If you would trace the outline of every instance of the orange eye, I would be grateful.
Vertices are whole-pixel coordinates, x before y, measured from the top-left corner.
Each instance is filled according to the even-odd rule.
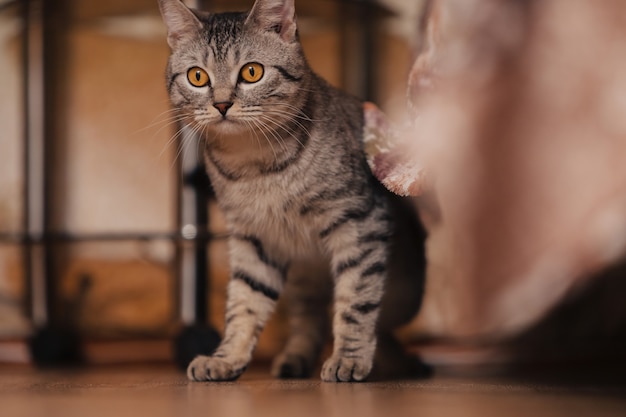
[[[188,80],[193,86],[198,87],[202,87],[206,86],[209,82],[209,77],[207,73],[202,69],[198,67],[194,67],[188,70],[187,75]]]
[[[264,72],[264,68],[261,64],[257,63],[249,63],[245,65],[241,70],[240,75],[242,80],[248,83],[255,83],[259,81],[263,76]]]

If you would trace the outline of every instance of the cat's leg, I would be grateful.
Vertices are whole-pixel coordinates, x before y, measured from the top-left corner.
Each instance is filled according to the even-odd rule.
[[[407,352],[393,333],[395,329],[410,322],[415,316],[420,308],[424,291],[426,267],[426,256],[425,252],[426,232],[417,218],[414,209],[404,201],[399,199],[394,199],[392,204],[393,210],[393,218],[396,225],[391,243],[387,277],[385,284],[385,291],[382,301],[381,313],[378,322],[378,339],[375,363],[371,376],[375,379],[404,378],[421,378],[429,376],[432,372],[431,368],[423,362],[415,353]]]
[[[345,212],[330,223],[320,234],[332,257],[331,263],[335,280],[333,329],[334,343],[332,356],[324,363],[321,376],[324,381],[348,382],[364,380],[370,373],[376,348],[376,329],[387,270],[388,246],[390,235],[389,225],[390,221],[386,205],[380,202],[369,207]]]
[[[199,356],[192,361],[187,370],[188,378],[195,381],[224,381],[236,379],[243,373],[250,361],[260,333],[274,309],[283,286],[287,270],[287,264],[271,258],[258,237],[233,234],[229,240],[231,277],[228,287],[224,338],[220,345],[211,356]]]
[[[284,349],[274,360],[272,367],[272,376],[280,378],[306,378],[310,376],[317,363],[319,355],[327,337],[328,329],[328,306],[331,296],[332,288],[328,268],[321,259],[317,262],[299,262],[291,265],[285,291],[287,302],[288,315],[290,334]]]

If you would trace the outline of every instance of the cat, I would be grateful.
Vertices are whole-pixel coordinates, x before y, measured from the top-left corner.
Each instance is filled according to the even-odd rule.
[[[237,379],[247,368],[259,335],[283,292],[287,295],[291,333],[283,351],[273,360],[272,375],[283,378],[308,378],[316,366],[329,329],[328,306],[334,295],[334,315],[332,321],[333,351],[322,367],[321,380],[343,382],[365,380],[372,370],[376,348],[388,347],[394,352],[387,357],[399,357],[395,341],[390,336],[392,329],[412,318],[421,304],[424,277],[423,231],[413,215],[373,177],[366,162],[362,141],[363,102],[329,85],[310,69],[299,41],[294,0],[257,0],[248,13],[209,13],[190,9],[178,0],[159,0],[159,7],[168,30],[167,38],[171,52],[165,76],[170,99],[182,122],[192,127],[202,138],[207,171],[228,226],[231,278],[228,284],[224,339],[212,355],[195,357],[186,371],[192,381],[228,381]],[[405,248],[416,248],[401,256]]]

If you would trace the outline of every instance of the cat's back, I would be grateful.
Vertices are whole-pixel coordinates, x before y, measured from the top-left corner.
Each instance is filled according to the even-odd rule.
[[[313,74],[313,84],[316,90],[314,94],[316,101],[316,113],[314,117],[315,122],[319,124],[321,131],[327,133],[335,132],[344,137],[348,136],[354,141],[361,142],[364,122],[363,105],[363,101],[352,95],[340,89],[333,86],[318,75]]]

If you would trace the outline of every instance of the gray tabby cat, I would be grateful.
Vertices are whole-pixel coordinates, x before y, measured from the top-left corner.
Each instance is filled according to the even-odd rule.
[[[362,102],[334,88],[314,74],[307,63],[298,39],[294,0],[257,0],[249,13],[210,14],[189,9],[179,0],[158,0],[168,31],[168,42],[172,50],[167,70],[167,85],[172,104],[186,124],[194,127],[203,136],[206,166],[231,235],[229,239],[231,278],[228,288],[225,335],[218,349],[210,356],[199,356],[188,366],[188,378],[197,381],[220,381],[237,379],[248,366],[259,335],[275,307],[280,294],[286,291],[289,301],[291,334],[282,353],[274,361],[272,372],[276,377],[307,377],[315,367],[328,331],[327,308],[334,289],[333,355],[324,363],[321,376],[324,381],[362,381],[371,373],[377,342],[377,327],[383,335],[410,319],[419,308],[423,282],[423,252],[419,225],[413,219],[402,220],[398,229],[407,232],[402,243],[394,237],[393,219],[404,212],[373,177],[367,165],[362,144],[363,114]],[[394,247],[413,247],[413,256],[400,258]],[[397,347],[391,338],[382,335],[380,344]],[[383,301],[385,283],[388,276],[388,291]],[[394,308],[380,307],[391,302]]]

